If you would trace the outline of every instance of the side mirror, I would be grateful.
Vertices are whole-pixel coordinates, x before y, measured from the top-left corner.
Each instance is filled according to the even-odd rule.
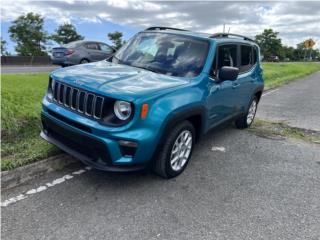
[[[224,66],[219,70],[218,77],[218,82],[221,82],[226,80],[230,80],[232,81],[237,79],[239,73],[239,69],[234,67]]]

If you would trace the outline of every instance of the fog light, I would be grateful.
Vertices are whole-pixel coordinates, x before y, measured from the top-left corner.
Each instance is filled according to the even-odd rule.
[[[118,142],[120,146],[121,154],[125,157],[134,157],[134,155],[135,155],[138,144],[135,142],[123,140],[121,140]]]

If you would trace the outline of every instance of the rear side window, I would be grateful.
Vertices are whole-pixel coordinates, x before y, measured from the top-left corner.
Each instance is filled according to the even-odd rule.
[[[226,44],[228,45],[223,45],[218,47],[216,53],[216,54],[212,68],[211,75],[214,77],[218,76],[217,75],[218,70],[222,68],[220,67],[227,66],[236,67],[238,66],[237,59],[237,45],[235,44]]]
[[[98,44],[94,43],[86,43],[85,46],[87,49],[94,50],[99,50]]]

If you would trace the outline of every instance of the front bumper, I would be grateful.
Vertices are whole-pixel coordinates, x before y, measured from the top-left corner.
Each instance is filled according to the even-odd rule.
[[[41,116],[42,120],[43,130],[40,135],[44,139],[49,142],[88,165],[100,170],[116,172],[124,172],[140,170],[146,167],[146,164],[134,164],[128,157],[121,157],[122,163],[121,165],[114,162],[112,154],[115,150],[110,148],[115,148],[115,142],[112,140],[101,141],[100,139],[84,134],[77,130],[71,128],[55,119],[49,115],[43,112]],[[130,162],[130,164],[123,164],[125,161]]]

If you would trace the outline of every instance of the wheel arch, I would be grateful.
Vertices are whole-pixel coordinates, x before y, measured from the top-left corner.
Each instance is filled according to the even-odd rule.
[[[89,58],[85,57],[83,58],[81,58],[79,62],[80,65],[83,60],[87,60],[89,64],[91,61]]]
[[[192,124],[195,129],[196,133],[196,141],[198,141],[204,133],[205,110],[203,106],[198,106],[194,107],[177,112],[176,111],[167,117],[167,120],[165,121],[165,125],[163,133],[161,137],[161,143],[163,142],[165,138],[173,127],[180,122],[187,120]]]
[[[256,91],[254,95],[257,97],[258,103],[260,101],[262,94],[263,91],[261,90],[257,90],[259,91]]]

